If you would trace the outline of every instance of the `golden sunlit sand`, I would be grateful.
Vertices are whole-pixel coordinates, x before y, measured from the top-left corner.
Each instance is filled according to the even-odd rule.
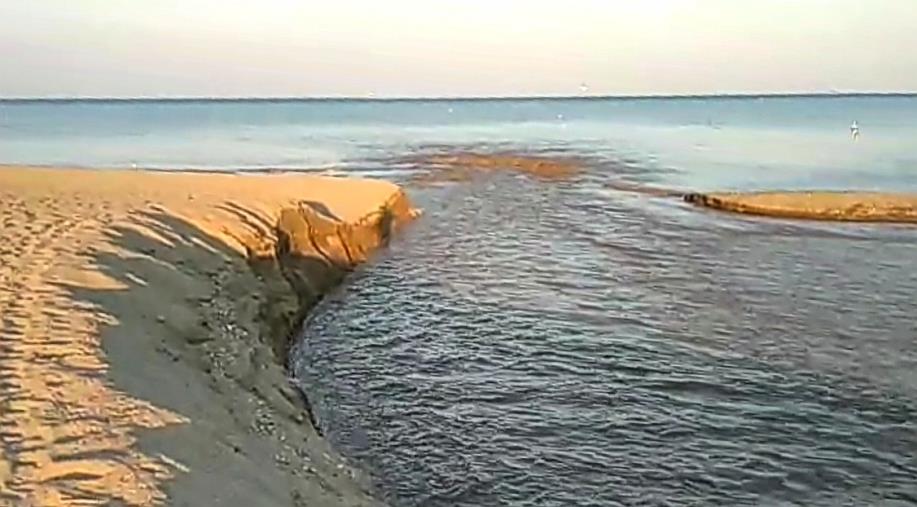
[[[733,212],[776,217],[821,220],[870,222],[908,222],[917,223],[917,194],[907,194],[864,192],[761,192],[759,193],[728,193],[688,194],[684,197],[686,201],[702,206]]]
[[[222,175],[0,167],[0,435],[0,505],[374,505],[358,472],[342,462],[312,426],[308,402],[289,386],[283,366],[289,337],[306,308],[387,239],[393,228],[414,216],[401,189],[390,183],[296,175]]]

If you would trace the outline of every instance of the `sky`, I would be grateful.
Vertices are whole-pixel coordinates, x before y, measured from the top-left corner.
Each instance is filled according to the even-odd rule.
[[[586,82],[589,94],[625,95],[853,91],[917,91],[917,0],[437,0],[0,0],[0,97],[187,97],[356,96],[361,97],[577,95]]]

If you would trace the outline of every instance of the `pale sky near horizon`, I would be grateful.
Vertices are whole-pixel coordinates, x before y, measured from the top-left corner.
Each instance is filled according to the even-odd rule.
[[[577,95],[583,81],[593,94],[667,94],[831,91],[917,91],[917,0],[570,0],[549,2],[533,0],[342,0],[338,1],[288,0],[0,0],[0,97],[81,96],[129,97],[146,96],[407,96]]]

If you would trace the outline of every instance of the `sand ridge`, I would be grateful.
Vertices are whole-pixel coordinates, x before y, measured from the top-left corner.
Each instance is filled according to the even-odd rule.
[[[845,191],[841,192],[819,191],[808,191],[787,192],[771,191],[773,192],[688,194],[684,194],[684,200],[700,206],[739,213],[776,217],[821,220],[863,222],[904,222],[917,223],[917,194]]]
[[[538,154],[529,154],[509,152],[498,152],[494,153],[467,151],[444,151],[402,157],[391,162],[398,165],[408,165],[421,170],[413,179],[413,183],[422,184],[435,184],[446,182],[467,181],[478,175],[500,171],[517,173],[543,181],[555,181],[567,179],[576,176],[585,169],[585,161],[570,157],[561,157]]]
[[[375,505],[358,476],[315,432],[269,347],[259,346],[257,320],[263,310],[258,287],[265,282],[248,268],[247,256],[270,249],[277,239],[274,227],[284,209],[306,207],[333,223],[363,223],[404,194],[393,184],[298,175],[229,175],[0,167],[0,447],[0,505],[132,505]]]

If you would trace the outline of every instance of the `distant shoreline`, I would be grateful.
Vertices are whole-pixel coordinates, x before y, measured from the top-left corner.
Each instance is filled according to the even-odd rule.
[[[624,95],[542,95],[520,96],[463,96],[400,97],[320,96],[309,97],[283,96],[272,97],[266,96],[238,97],[196,97],[192,96],[176,97],[14,97],[0,98],[0,104],[31,103],[202,103],[243,103],[247,102],[268,103],[324,102],[516,102],[562,100],[583,101],[618,100],[627,101],[658,100],[763,99],[811,98],[815,99],[836,98],[876,98],[917,97],[917,90],[906,92],[837,92],[759,93],[695,94]]]

